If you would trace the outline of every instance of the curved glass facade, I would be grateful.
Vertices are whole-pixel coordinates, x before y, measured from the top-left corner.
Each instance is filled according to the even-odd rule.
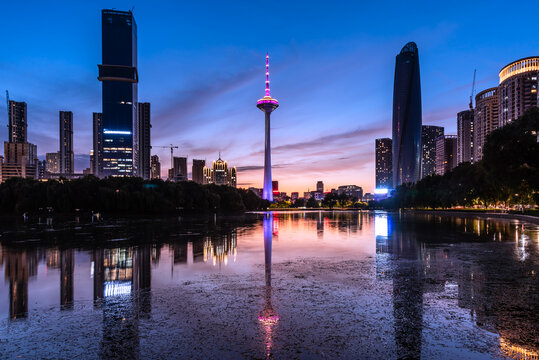
[[[422,119],[421,100],[420,77],[418,51],[416,44],[411,42],[404,46],[400,53],[396,58],[393,104],[393,184],[395,187],[404,183],[419,181],[421,166],[421,133]]]

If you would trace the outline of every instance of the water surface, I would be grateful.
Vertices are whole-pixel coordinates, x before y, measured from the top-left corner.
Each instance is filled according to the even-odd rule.
[[[3,224],[0,254],[0,357],[45,358],[270,358],[456,358],[485,359],[498,358],[537,359],[539,355],[539,296],[537,276],[539,269],[539,227],[509,220],[372,212],[259,213],[239,218],[213,218],[51,223],[51,221]]]

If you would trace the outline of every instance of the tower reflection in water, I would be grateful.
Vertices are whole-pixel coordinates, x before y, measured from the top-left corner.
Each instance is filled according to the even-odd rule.
[[[271,301],[271,293],[272,289],[271,284],[271,266],[272,244],[274,229],[274,223],[273,212],[264,214],[263,224],[264,244],[265,268],[265,305],[263,310],[259,313],[258,318],[259,322],[263,327],[265,334],[265,349],[267,358],[271,357],[271,351],[273,344],[273,332],[279,320],[279,316],[273,308]]]

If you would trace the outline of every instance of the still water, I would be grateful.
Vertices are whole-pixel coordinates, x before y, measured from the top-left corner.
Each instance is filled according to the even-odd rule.
[[[0,245],[0,358],[180,358],[223,359],[254,358],[309,359],[314,358],[539,359],[539,227],[517,221],[381,212],[331,212],[275,213],[250,214],[239,218],[215,218],[52,223],[48,221],[3,224]]]

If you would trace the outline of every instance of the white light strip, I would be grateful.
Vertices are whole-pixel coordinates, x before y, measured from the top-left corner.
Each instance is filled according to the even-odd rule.
[[[133,133],[130,131],[120,131],[108,130],[104,130],[104,134],[111,134],[126,135],[130,135]]]

